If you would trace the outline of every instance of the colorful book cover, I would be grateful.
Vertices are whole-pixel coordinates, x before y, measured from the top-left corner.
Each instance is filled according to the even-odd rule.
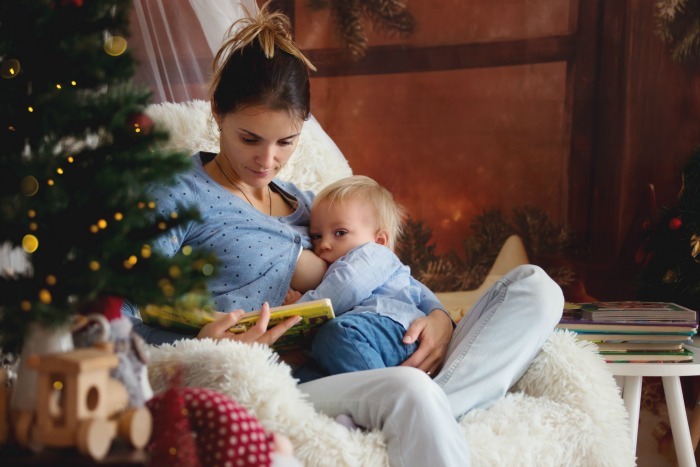
[[[302,320],[290,329],[271,346],[279,353],[288,352],[294,350],[303,350],[308,348],[314,335],[322,324],[335,317],[330,299],[322,299],[313,301],[270,308],[271,316],[268,325],[268,329],[293,316],[301,316]],[[166,306],[155,306],[149,305],[144,308],[141,313],[143,321],[148,324],[155,325],[180,331],[195,334],[206,324],[213,321],[214,312],[200,309],[190,310],[181,310]],[[244,314],[237,324],[229,330],[234,333],[242,333],[259,321],[260,311],[253,311]]]

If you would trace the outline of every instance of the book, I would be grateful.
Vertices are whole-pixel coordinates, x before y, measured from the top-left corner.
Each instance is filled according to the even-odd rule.
[[[640,351],[680,351],[684,348],[682,343],[650,342],[614,342],[603,341],[599,342],[595,342],[600,352],[617,352]]]
[[[633,333],[584,333],[578,332],[576,336],[578,339],[599,342],[597,341],[616,342],[657,342],[684,343],[691,342],[691,336],[684,334],[665,334],[651,333],[647,334]]]
[[[615,352],[599,352],[606,362],[648,363],[663,362],[692,362],[694,357],[692,352],[684,349],[680,351],[666,352],[637,352],[633,351],[621,353]]]
[[[666,333],[682,333],[692,335],[697,332],[697,323],[690,321],[678,321],[660,322],[635,320],[627,321],[614,321],[604,322],[587,320],[579,318],[562,318],[556,327],[560,329],[568,329],[576,332],[580,331],[623,332],[636,332],[647,333],[651,332]]]
[[[271,313],[268,329],[293,316],[301,316],[302,320],[291,328],[272,345],[273,349],[279,353],[284,353],[296,350],[304,350],[309,348],[311,341],[322,324],[335,317],[331,301],[327,298],[313,301],[269,308]],[[188,333],[196,333],[206,324],[213,321],[215,312],[205,309],[176,309],[172,307],[148,305],[141,310],[141,317],[145,323]],[[240,320],[229,330],[234,333],[243,333],[258,322],[260,315],[260,310],[244,313]]]
[[[581,303],[575,304],[575,307],[568,307],[567,311],[573,312],[580,310],[581,318],[593,321],[626,321],[633,320],[656,321],[676,321],[697,322],[697,317],[695,311],[680,305],[668,302],[626,301],[609,301],[607,302],[599,302]]]

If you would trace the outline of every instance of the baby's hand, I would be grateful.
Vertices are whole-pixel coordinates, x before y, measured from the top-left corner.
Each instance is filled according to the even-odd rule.
[[[290,288],[287,292],[285,297],[283,301],[283,305],[287,305],[295,303],[301,298],[302,294],[294,289]]]

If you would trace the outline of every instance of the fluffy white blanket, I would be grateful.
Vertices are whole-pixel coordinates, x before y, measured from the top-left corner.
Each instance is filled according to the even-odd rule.
[[[473,466],[633,466],[635,462],[628,426],[628,418],[616,383],[592,344],[580,342],[568,331],[555,331],[527,372],[506,397],[485,410],[475,410],[462,419],[461,426],[470,447]],[[232,397],[251,410],[267,428],[287,435],[293,442],[297,456],[306,466],[388,466],[384,442],[379,432],[350,431],[314,409],[303,393],[299,391],[287,365],[279,361],[270,348],[229,342],[186,340],[153,349],[149,371],[155,391],[163,390],[171,369],[176,366],[184,367],[184,385],[211,388]]]

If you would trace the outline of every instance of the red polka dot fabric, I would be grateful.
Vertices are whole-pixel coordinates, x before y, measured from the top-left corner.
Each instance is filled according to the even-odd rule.
[[[177,389],[181,394],[192,431],[195,435],[195,443],[199,460],[203,466],[244,467],[270,466],[272,462],[271,455],[274,449],[274,435],[266,431],[257,418],[232,399],[213,390],[204,388],[181,387]],[[148,406],[156,417],[163,396],[159,395],[148,401]]]

